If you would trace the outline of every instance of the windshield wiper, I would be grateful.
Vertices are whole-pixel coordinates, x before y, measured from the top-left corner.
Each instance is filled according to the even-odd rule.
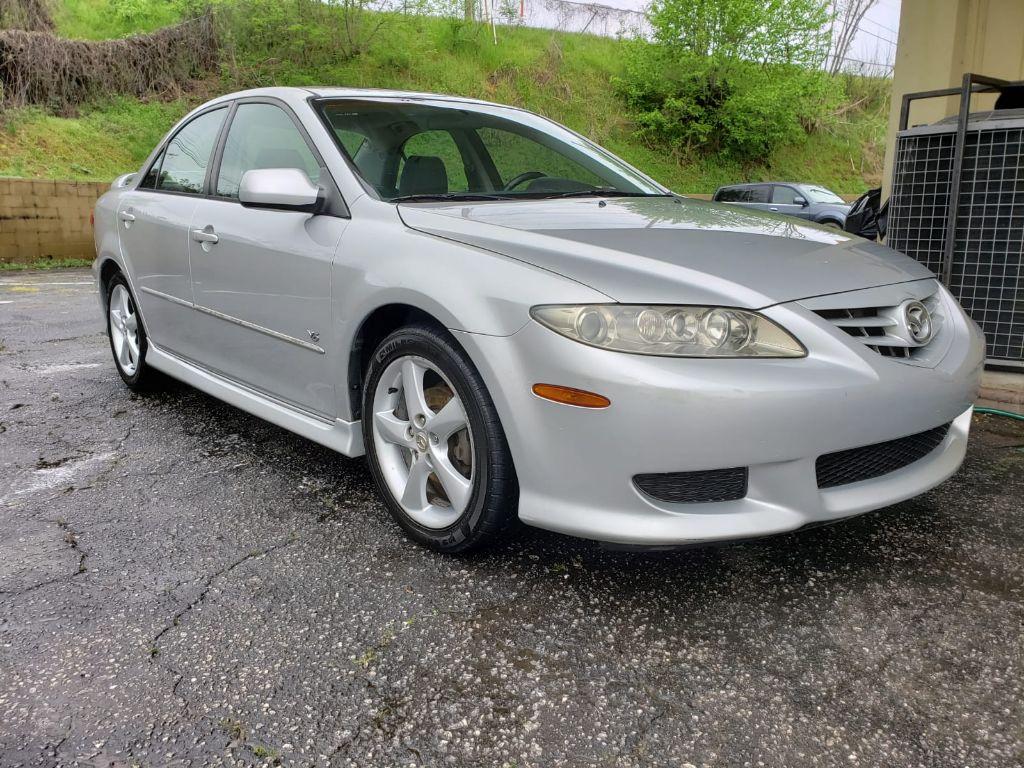
[[[414,194],[401,196],[389,199],[391,203],[412,202],[460,201],[474,201],[505,200],[512,199],[508,196],[479,193],[425,193],[423,194]]]
[[[670,197],[673,195],[666,193],[649,193],[634,191],[629,191],[608,187],[596,187],[588,190],[579,190],[556,193],[546,193],[540,195],[541,199],[559,199],[579,197]]]

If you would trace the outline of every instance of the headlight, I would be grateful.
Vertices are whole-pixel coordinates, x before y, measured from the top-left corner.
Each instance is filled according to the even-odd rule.
[[[628,353],[674,357],[802,357],[806,355],[804,347],[784,329],[767,318],[752,311],[719,307],[631,305],[608,304],[577,306],[539,306],[531,308],[531,317],[561,335],[591,346]]]

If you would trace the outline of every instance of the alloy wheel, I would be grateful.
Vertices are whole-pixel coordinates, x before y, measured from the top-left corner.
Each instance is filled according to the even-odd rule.
[[[109,311],[111,340],[118,365],[127,377],[134,375],[140,360],[140,349],[138,320],[133,301],[126,287],[118,283],[111,293]]]
[[[433,363],[420,356],[401,356],[392,361],[379,379],[373,396],[372,413],[373,448],[389,490],[406,514],[419,525],[431,529],[445,528],[456,522],[464,513],[472,495],[474,472],[473,436],[464,405],[450,381]]]

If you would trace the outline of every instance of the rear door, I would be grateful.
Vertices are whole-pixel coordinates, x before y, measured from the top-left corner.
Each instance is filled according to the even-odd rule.
[[[117,216],[121,252],[129,271],[151,341],[157,346],[190,358],[195,352],[191,321],[193,300],[189,262],[189,228],[194,210],[204,190],[211,159],[222,126],[228,113],[226,105],[196,115],[171,137],[135,189],[123,193],[119,202]]]
[[[795,201],[804,197],[795,187],[787,185],[773,185],[771,203],[769,210],[801,218],[809,218],[808,207]]]
[[[336,364],[331,296],[332,262],[348,219],[331,213],[315,215],[304,212],[245,207],[238,202],[239,185],[245,171],[263,168],[297,168],[314,182],[337,193],[321,158],[288,108],[271,100],[240,100],[225,135],[211,184],[212,196],[199,202],[189,236],[197,334],[203,346],[201,359],[205,366],[231,379],[313,414],[332,418],[336,413],[333,371],[344,369]]]
[[[771,185],[751,185],[743,189],[743,204],[747,207],[759,210],[771,210]]]

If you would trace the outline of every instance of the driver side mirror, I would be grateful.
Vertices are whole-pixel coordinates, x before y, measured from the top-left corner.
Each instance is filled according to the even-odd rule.
[[[304,171],[293,168],[251,169],[243,174],[239,189],[239,201],[243,206],[317,213],[321,206],[323,199],[320,188],[311,182]]]
[[[802,207],[807,207],[808,203],[807,199],[801,196],[795,196],[793,199],[794,204],[800,205]]]

